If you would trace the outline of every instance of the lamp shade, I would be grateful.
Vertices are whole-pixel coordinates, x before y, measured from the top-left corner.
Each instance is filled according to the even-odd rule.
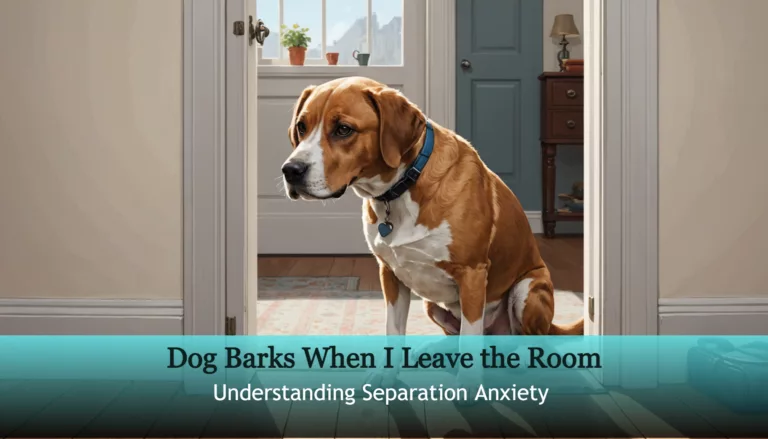
[[[574,18],[572,14],[560,14],[555,17],[552,29],[549,37],[572,36],[576,36],[580,35],[575,23]]]

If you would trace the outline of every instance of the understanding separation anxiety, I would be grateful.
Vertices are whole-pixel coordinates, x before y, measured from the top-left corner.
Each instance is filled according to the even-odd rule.
[[[214,389],[214,398],[218,401],[303,401],[332,402],[339,401],[349,405],[355,404],[358,400],[380,402],[387,405],[399,401],[509,401],[544,404],[550,389],[533,386],[519,387],[515,384],[510,387],[490,387],[482,386],[470,392],[468,389],[459,387],[446,387],[442,385],[424,387],[402,388],[380,388],[367,384],[360,388],[362,394],[358,396],[357,388],[334,387],[327,383],[314,388],[287,387],[257,387],[249,385],[240,387],[215,384]]]

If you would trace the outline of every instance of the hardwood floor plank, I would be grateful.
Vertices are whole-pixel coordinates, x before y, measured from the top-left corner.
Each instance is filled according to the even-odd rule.
[[[333,264],[333,257],[302,257],[300,258],[295,258],[295,263],[294,264],[288,273],[288,276],[317,277],[321,277],[328,276]]]
[[[717,437],[720,433],[703,418],[672,397],[664,401],[659,401],[659,390],[631,390],[623,389],[609,392],[610,396],[645,437],[685,437],[692,436]],[[695,427],[698,431],[690,431],[691,427]]]
[[[264,388],[279,388],[283,386],[294,387],[299,387],[304,381],[301,376],[294,371],[286,371],[264,370],[256,373],[252,381],[253,385],[258,385]],[[268,417],[271,420],[270,425],[277,427],[274,435],[277,439],[284,437],[290,413],[292,409],[292,401],[276,401],[272,400],[267,403]],[[267,431],[262,431],[263,436],[268,436]]]
[[[577,395],[560,394],[550,396],[547,400],[546,425],[552,437],[589,437],[593,436],[606,437],[639,437],[643,436],[621,409],[612,399],[609,394]]]
[[[277,437],[307,438],[316,437],[325,437],[334,438],[335,434],[340,401],[271,401],[268,408],[274,424],[278,427]],[[289,388],[306,388],[309,382],[326,383],[321,372],[267,370],[259,371],[256,377],[264,388],[281,388],[285,386]]]
[[[468,405],[460,406],[458,402],[448,401],[431,401],[425,404],[425,416],[428,433],[430,437],[472,437],[477,438],[502,436],[500,417],[491,404],[481,401]],[[446,371],[444,379],[441,379],[437,382],[450,383],[456,379]],[[468,392],[468,398],[475,398],[472,394]]]
[[[183,384],[168,404],[168,408],[159,415],[157,420],[150,429],[146,437],[176,437],[197,438],[201,437],[214,411],[221,402],[216,401],[210,394],[198,394],[188,395]]]
[[[292,403],[288,401],[248,401],[230,401],[220,402],[207,425],[203,434],[204,437],[235,437],[282,438]],[[264,378],[268,373],[255,373],[251,383],[252,388],[278,387],[283,384],[273,383],[267,384]]]
[[[356,258],[347,256],[338,256],[333,258],[333,263],[330,271],[328,276],[353,276],[354,269],[355,263]]]
[[[381,291],[378,272],[378,265],[372,256],[259,256],[258,260],[259,268],[259,276],[269,277],[290,276],[306,277],[313,276],[354,276],[360,278],[359,290],[376,291]],[[583,237],[566,235],[548,239],[538,234],[536,238],[542,257],[550,270],[555,288],[570,291],[583,292]]]
[[[373,401],[364,401],[358,398],[353,405],[349,405],[342,402],[340,405],[336,429],[336,437],[341,438],[361,437],[376,438],[388,438],[388,409],[386,405],[381,402]]]
[[[285,437],[319,437],[332,438],[336,437],[336,429],[340,405],[340,401],[328,401],[322,402],[306,401],[292,402],[285,430]]]
[[[551,437],[551,435],[544,412],[539,406],[529,404],[503,401],[497,401],[490,404],[494,420],[499,426],[502,436],[506,438],[529,437]]]
[[[262,277],[274,277],[284,275],[282,274],[284,265],[289,258],[264,256],[259,256],[257,260],[258,266],[258,275]]]
[[[262,273],[260,265],[259,267],[259,276],[272,277],[288,276],[291,271],[301,257],[302,256],[273,256],[265,258],[267,261],[267,268],[270,274]]]
[[[76,383],[71,380],[31,380],[0,394],[0,432],[0,437],[9,437],[28,420],[38,414],[59,397],[73,388]]]
[[[106,407],[130,385],[130,381],[81,381],[73,382],[73,386],[13,431],[12,435],[27,437],[48,437],[59,436],[74,437],[88,425]]]
[[[583,281],[583,238],[580,236],[574,237],[568,236],[549,239],[545,238],[541,235],[537,235],[537,242],[539,246],[540,252],[551,274],[553,283],[556,289],[580,292],[584,292]]]
[[[389,418],[389,438],[430,438],[427,424],[425,404],[423,401],[394,401],[388,406]],[[399,386],[410,387],[418,385],[418,381],[414,380],[413,373],[401,373],[399,377],[400,381]]]
[[[697,414],[720,433],[719,434],[725,437],[768,437],[768,424],[765,420],[765,413],[738,413],[712,398],[687,385],[670,386],[670,394]]]
[[[116,426],[120,428],[121,436],[142,438],[146,436],[162,413],[168,409],[169,404],[183,384],[178,381],[136,381],[131,384],[85,427],[77,436],[82,437],[93,437],[115,430]],[[130,422],[125,421],[130,418]]]
[[[360,257],[355,260],[355,275],[360,278],[360,281],[358,289],[364,291],[381,291],[381,288],[379,278],[379,265],[373,257]]]

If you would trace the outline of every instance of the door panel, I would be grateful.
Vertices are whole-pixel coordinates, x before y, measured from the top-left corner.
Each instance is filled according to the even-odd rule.
[[[540,112],[538,75],[542,72],[542,2],[525,0],[457,0],[456,82],[457,132],[469,140],[489,167],[515,192],[526,210],[540,210],[540,161],[538,140]],[[461,67],[464,60],[469,61],[469,67]]]
[[[520,154],[520,148],[513,148],[497,147],[499,132],[499,127],[505,127],[505,140],[513,145],[520,145],[520,133],[519,118],[521,103],[521,86],[520,81],[512,80],[476,80],[471,83],[470,95],[472,100],[469,108],[471,112],[471,127],[472,141],[477,145],[490,145],[494,147],[483,147],[482,157],[493,169],[499,175],[509,180],[514,180],[519,176]]]

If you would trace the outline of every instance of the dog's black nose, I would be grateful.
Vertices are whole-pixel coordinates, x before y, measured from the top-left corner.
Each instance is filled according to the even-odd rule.
[[[282,172],[285,178],[288,183],[296,184],[301,182],[308,169],[308,164],[301,162],[289,161],[283,165]]]

